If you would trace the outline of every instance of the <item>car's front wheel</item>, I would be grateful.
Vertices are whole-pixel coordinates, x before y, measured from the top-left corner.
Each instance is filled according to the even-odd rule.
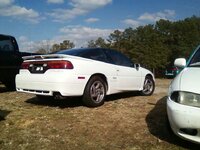
[[[143,90],[141,91],[141,95],[146,96],[152,95],[154,91],[155,87],[155,83],[152,77],[151,76],[147,76],[145,79],[143,87]]]
[[[96,107],[101,105],[105,102],[104,101],[106,94],[106,86],[105,82],[102,78],[98,76],[95,76],[91,78],[87,84],[83,95],[83,102],[84,102],[86,106],[91,107]]]

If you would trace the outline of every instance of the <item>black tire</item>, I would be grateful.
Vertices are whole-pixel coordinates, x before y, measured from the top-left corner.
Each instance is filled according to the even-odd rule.
[[[146,76],[143,87],[143,90],[141,91],[141,95],[145,96],[149,96],[153,94],[155,87],[155,83],[152,77],[150,76]]]
[[[15,82],[13,81],[9,81],[11,82],[6,82],[2,83],[6,86],[7,89],[11,91],[15,91],[16,89]]]
[[[83,97],[83,101],[86,106],[91,107],[95,107],[100,106],[104,104],[104,100],[106,95],[106,86],[105,82],[101,77],[97,76],[93,76],[89,81],[86,86],[84,92]]]

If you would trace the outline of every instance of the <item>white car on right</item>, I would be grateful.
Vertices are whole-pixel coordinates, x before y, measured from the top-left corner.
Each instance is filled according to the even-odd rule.
[[[180,137],[186,140],[191,141],[196,143],[200,143],[200,45],[194,52],[188,61],[186,63],[186,59],[182,58],[179,58],[175,60],[174,65],[180,68],[182,68],[182,70],[175,78],[171,83],[169,89],[167,101],[167,112],[170,125],[174,133]]]

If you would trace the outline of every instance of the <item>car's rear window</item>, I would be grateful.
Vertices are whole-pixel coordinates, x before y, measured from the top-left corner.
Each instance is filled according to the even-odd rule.
[[[83,53],[83,49],[72,49],[68,50],[63,50],[55,53],[58,54],[64,54],[68,55],[79,56]]]
[[[108,62],[107,58],[103,51],[101,50],[103,49],[98,49],[99,48],[95,49],[73,49],[61,51],[60,51],[55,54],[64,54],[68,55],[77,56],[90,59],[104,62]]]

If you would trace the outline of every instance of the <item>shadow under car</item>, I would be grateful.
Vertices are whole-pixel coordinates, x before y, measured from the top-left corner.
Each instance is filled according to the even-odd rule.
[[[155,105],[155,106],[149,113],[146,117],[146,122],[150,133],[159,139],[175,145],[188,149],[200,149],[200,145],[184,140],[175,135],[171,129],[169,123],[167,115],[166,104],[167,96],[166,96],[162,98],[155,104],[150,103],[148,104]]]

